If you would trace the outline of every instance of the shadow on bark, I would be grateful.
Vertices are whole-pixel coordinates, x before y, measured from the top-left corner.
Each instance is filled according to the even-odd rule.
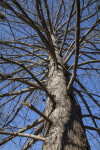
[[[64,132],[63,132],[61,144],[62,146],[61,150],[90,150],[90,148],[85,134],[85,130],[83,124],[81,114],[81,109],[79,105],[79,103],[78,105],[74,98],[75,97],[71,95],[70,97],[71,99],[71,106],[70,117],[66,124],[64,124]]]

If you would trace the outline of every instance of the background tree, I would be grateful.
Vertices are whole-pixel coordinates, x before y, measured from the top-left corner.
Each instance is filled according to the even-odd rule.
[[[85,150],[94,149],[93,145],[91,141],[93,137],[94,144],[96,142],[96,148],[99,149],[100,122],[99,124],[100,116],[100,96],[99,92],[100,84],[100,61],[99,38],[100,33],[99,28],[100,19],[99,18],[99,2],[96,0],[53,0],[0,0],[0,7],[0,52],[1,53],[0,60],[0,115],[0,130],[1,138],[0,145],[2,149],[8,148],[9,143],[11,146],[10,150],[14,146],[19,149],[25,150],[31,148],[38,141],[43,141],[43,150],[72,150],[87,149]],[[35,149],[41,149],[39,147]],[[13,145],[11,145],[12,141]]]

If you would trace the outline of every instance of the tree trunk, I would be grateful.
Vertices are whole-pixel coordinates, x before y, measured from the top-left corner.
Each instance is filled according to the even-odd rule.
[[[58,68],[55,67],[52,59],[50,57],[49,59],[50,63],[49,64],[49,70],[47,87],[53,97],[56,102],[56,106],[54,108],[53,105],[49,98],[47,96],[47,100],[45,112],[46,116],[48,116],[52,121],[53,119],[53,125],[51,125],[46,121],[45,120],[44,129],[44,135],[46,139],[44,143],[43,144],[43,150],[88,150],[90,149],[89,146],[85,133],[84,127],[82,122],[81,111],[80,107],[75,100],[73,94],[67,95],[67,86],[69,79],[68,74],[64,71],[63,64],[64,66],[63,61],[60,55],[56,52],[57,62],[59,62]]]

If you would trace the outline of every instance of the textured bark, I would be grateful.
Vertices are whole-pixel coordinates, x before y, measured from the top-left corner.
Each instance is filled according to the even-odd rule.
[[[59,63],[58,68],[55,67],[52,59],[50,58],[49,57],[50,62],[49,66],[48,83],[47,87],[56,102],[56,106],[54,108],[53,105],[49,98],[47,98],[47,100],[45,112],[46,116],[49,116],[50,119],[53,120],[53,125],[51,125],[46,121],[45,120],[44,129],[44,136],[46,139],[44,143],[43,144],[43,150],[88,150],[90,149],[88,143],[85,133],[84,127],[82,122],[81,111],[80,107],[75,100],[73,94],[67,95],[67,86],[69,79],[68,75],[64,70],[62,66],[64,65],[63,62],[63,61],[59,54],[56,53],[57,60]]]

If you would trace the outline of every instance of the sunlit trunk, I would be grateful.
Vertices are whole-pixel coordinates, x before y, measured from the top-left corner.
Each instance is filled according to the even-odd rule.
[[[53,120],[53,125],[51,125],[47,122],[45,122],[44,127],[44,135],[46,139],[44,143],[43,144],[43,150],[87,150],[91,149],[89,147],[85,133],[84,127],[82,122],[81,111],[80,107],[75,100],[73,94],[67,95],[67,86],[69,78],[68,74],[64,71],[65,69],[61,66],[63,65],[63,61],[59,54],[56,53],[57,57],[57,61],[59,62],[58,68],[55,67],[53,63],[52,59],[49,58],[50,61],[49,66],[48,83],[47,87],[56,102],[56,106],[54,108],[52,104],[52,103],[48,97],[47,99],[45,113],[47,117],[48,115],[50,119]]]

